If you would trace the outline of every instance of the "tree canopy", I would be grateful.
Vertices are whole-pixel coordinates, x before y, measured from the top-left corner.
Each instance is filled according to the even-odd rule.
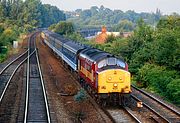
[[[15,24],[21,27],[25,27],[26,30],[39,27],[49,27],[51,24],[59,22],[61,20],[65,20],[65,14],[57,8],[57,7],[46,4],[42,4],[40,0],[24,0],[26,1],[20,0],[1,0],[0,3],[0,21],[1,23],[5,21],[7,22],[7,21],[12,24]]]
[[[61,35],[65,35],[70,34],[74,32],[74,28],[72,23],[71,22],[61,21],[59,23],[51,25],[49,28],[49,30],[53,31]]]
[[[136,25],[136,22],[140,19],[138,18],[142,18],[145,22],[146,23],[153,26],[156,25],[159,20],[162,16],[162,15],[159,9],[156,10],[156,13],[147,13],[141,12],[143,13],[137,13],[134,11],[129,10],[125,12],[124,12],[120,10],[112,10],[103,6],[100,7],[94,6],[89,9],[84,10],[80,9],[77,10],[73,12],[66,12],[67,20],[72,22],[75,24],[76,28],[80,28],[97,27],[102,27],[100,26],[105,25],[108,27],[113,27],[113,30],[117,31],[118,30],[123,29],[126,31],[132,31]],[[120,28],[117,28],[118,27]]]

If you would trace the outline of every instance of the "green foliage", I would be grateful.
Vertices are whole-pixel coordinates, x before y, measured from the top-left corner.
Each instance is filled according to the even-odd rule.
[[[83,38],[85,37],[80,36],[82,35],[76,32],[69,34],[65,36],[66,38],[79,42],[83,43],[89,41]]]
[[[157,24],[157,28],[160,29],[164,29],[164,28],[169,30],[173,30],[171,29],[175,30],[179,30],[180,28],[180,15],[171,15],[166,18],[164,18],[160,19],[159,23]]]
[[[169,99],[173,101],[173,103],[176,103],[179,107],[180,105],[180,79],[174,79],[174,80],[170,82],[167,86],[167,91],[166,92]]]
[[[80,91],[78,91],[78,93],[74,96],[74,100],[80,103],[81,102],[85,101],[87,98],[87,97],[86,93],[84,89],[80,89]]]
[[[168,30],[164,29],[162,30],[161,30],[155,38],[156,40],[154,47],[154,52],[155,62],[159,64],[160,65],[165,65],[171,68],[174,67],[172,68],[180,69],[180,63],[177,63],[177,61],[180,61],[180,58],[178,57],[180,54],[179,50],[180,46],[179,43],[180,39],[173,30]]]
[[[166,18],[168,19],[163,19],[159,21],[157,28],[158,26],[155,37],[156,42],[155,43],[155,47],[154,52],[156,64],[157,63],[161,65],[165,65],[170,68],[173,69],[171,68],[178,70],[180,69],[180,34],[179,36],[180,30],[180,16],[176,16],[178,15],[174,16],[170,16]],[[160,49],[162,50],[159,50]]]
[[[41,25],[41,27],[48,27],[53,24],[60,22],[58,21],[62,21],[66,20],[65,14],[61,11],[55,6],[52,6],[48,4],[44,4],[43,6],[42,4],[41,11],[41,22],[42,20]]]
[[[2,64],[3,60],[4,62],[7,57],[7,50],[4,52],[0,52],[0,64],[1,62]]]
[[[108,43],[112,43],[115,39],[115,36],[112,34],[110,35],[108,35],[106,39],[107,44]]]
[[[146,88],[149,86],[150,87],[156,88],[155,89],[155,90],[160,92],[163,91],[163,92],[166,91],[166,87],[168,83],[172,80],[173,80],[173,77],[177,77],[175,75],[175,71],[169,71],[165,69],[167,68],[160,66],[159,66],[152,64],[146,63],[148,64],[146,64],[142,67],[140,68],[138,73],[137,76],[138,76],[137,80],[142,83],[142,86]]]
[[[48,29],[54,32],[54,30],[56,26],[56,24],[53,24],[49,26]]]
[[[129,71],[130,70],[132,74],[135,74],[135,78],[138,82],[138,84],[145,88],[147,88],[156,92],[166,97],[173,102],[179,105],[179,94],[180,88],[176,85],[179,81],[180,57],[180,37],[179,33],[180,33],[179,27],[177,27],[180,21],[177,17],[170,16],[165,19],[163,19],[159,22],[156,30],[154,31],[151,29],[147,28],[147,26],[141,23],[139,23],[138,29],[134,32],[134,36],[129,39],[127,51],[128,50],[129,67]]]
[[[120,32],[123,32],[126,31],[124,32],[133,31],[134,27],[133,23],[131,21],[127,20],[120,20],[119,24],[114,25],[112,30]]]
[[[54,23],[56,23],[62,20],[65,20],[65,14],[56,7],[47,4],[43,5],[40,0],[24,0],[26,1],[20,0],[3,0],[1,1],[0,2],[0,22],[2,22],[6,24],[7,25],[18,25],[18,27],[21,27],[23,31],[30,31],[38,27],[47,27]]]
[[[164,96],[165,96],[171,100],[175,103],[176,103],[180,104],[180,79],[176,79],[180,77],[176,71],[171,71],[166,69],[165,67],[159,66],[152,64],[145,64],[144,66],[140,68],[138,73],[137,76],[137,80],[139,85],[141,85],[141,87],[148,88],[153,91],[158,93]]]
[[[5,30],[4,30],[1,36],[0,37],[0,46],[6,46],[13,43],[14,40],[16,40],[17,36],[16,32],[13,30],[9,28]]]
[[[152,43],[154,41],[153,36],[153,31],[150,26],[147,26],[142,19],[138,21],[138,26],[134,32],[134,34],[133,36],[129,38],[128,42],[128,46],[124,49],[127,54],[123,55],[128,59],[128,61],[130,64],[129,69],[130,67],[130,72],[134,73],[133,74],[137,72],[140,67],[143,66],[144,63],[152,59],[151,57]]]
[[[77,28],[94,27],[102,27],[100,26],[105,25],[108,27],[113,27],[114,30],[119,31],[123,29],[123,30],[127,31],[131,31],[135,26],[137,21],[141,18],[148,24],[152,25],[153,26],[158,22],[161,16],[162,16],[160,11],[158,9],[156,13],[137,13],[131,10],[124,12],[120,10],[112,10],[103,6],[102,5],[99,9],[97,6],[94,6],[89,9],[83,10],[77,10],[74,12],[66,12],[66,16],[68,17],[68,21],[70,21],[74,23]],[[75,15],[79,15],[80,16],[75,16]]]
[[[4,29],[4,28],[1,24],[0,26],[0,35],[3,33]]]
[[[54,31],[55,32],[61,35],[65,35],[70,34],[74,32],[74,28],[72,23],[71,22],[61,21],[57,24],[56,25],[54,29],[53,28],[52,30],[52,26],[51,27],[52,31],[53,29]]]
[[[40,0],[0,0],[0,62],[4,61],[5,57],[6,58],[8,51],[7,51],[12,44],[14,40],[16,40],[20,34],[26,32],[31,31],[38,27],[47,27],[52,24],[55,23],[59,22],[61,20],[65,20],[65,14],[56,7],[49,5],[43,5]],[[6,47],[8,48],[3,48]]]

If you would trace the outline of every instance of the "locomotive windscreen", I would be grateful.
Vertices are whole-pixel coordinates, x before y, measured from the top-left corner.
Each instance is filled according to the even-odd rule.
[[[112,57],[111,58],[107,58],[102,60],[98,63],[98,68],[101,68],[107,66],[118,66],[124,69],[125,69],[125,64],[126,66],[125,62],[122,61],[122,60]]]

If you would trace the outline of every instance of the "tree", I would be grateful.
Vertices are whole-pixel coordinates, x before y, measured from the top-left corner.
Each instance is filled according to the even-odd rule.
[[[0,37],[2,33],[3,33],[4,29],[3,25],[0,25]]]
[[[111,35],[108,35],[106,39],[106,43],[113,43],[111,42],[115,41],[115,37],[112,33]]]
[[[41,18],[42,22],[41,27],[48,27],[53,24],[60,22],[58,21],[62,21],[66,20],[65,14],[56,7],[54,6],[48,5],[50,4],[46,4],[42,6],[41,7]]]
[[[131,21],[127,20],[120,20],[119,24],[118,24],[114,26],[113,25],[113,30],[121,32],[122,31],[132,31],[134,29],[133,24]]]
[[[180,17],[176,16],[169,16],[165,19],[160,20],[157,26],[157,30],[154,37],[155,37],[156,42],[155,43],[154,54],[156,63],[157,63],[160,65],[165,65],[171,69],[175,69],[179,70],[180,68],[180,48],[180,34],[179,36],[180,28]]]
[[[146,25],[142,19],[140,21],[139,19],[138,25],[134,32],[133,36],[129,38],[128,45],[127,49],[124,49],[127,51],[124,51],[128,54],[126,56],[128,60],[129,61],[133,60],[132,57],[135,54],[139,54],[135,52],[139,52],[139,50],[143,49],[148,43],[153,42],[153,31],[150,26]],[[137,62],[138,64],[138,61],[134,61]]]
[[[54,31],[59,34],[61,35],[65,35],[70,34],[74,32],[74,28],[72,23],[70,22],[60,21],[55,27]]]
[[[124,12],[120,10],[112,10],[103,6],[102,6],[98,8],[97,6],[94,6],[89,9],[83,10],[78,10],[74,12],[66,12],[68,16],[68,21],[70,21],[74,23],[76,27],[80,28],[83,27],[87,27],[91,26],[92,27],[100,27],[103,25],[105,25],[109,27],[114,27],[112,28],[116,29],[115,26],[119,26],[119,22],[124,20],[128,20],[130,23],[124,27],[122,27],[126,30],[131,30],[132,27],[134,30],[134,26],[135,26],[137,21],[141,18],[148,24],[154,26],[159,20],[162,16],[159,9],[156,13],[137,13],[133,11],[130,10],[126,12]],[[77,14],[80,16],[73,16]],[[131,27],[131,23],[132,23],[133,26]]]
[[[167,91],[166,92],[168,96],[169,99],[173,101],[173,102],[179,106],[180,106],[180,79],[174,79],[174,80],[170,82],[167,86]]]

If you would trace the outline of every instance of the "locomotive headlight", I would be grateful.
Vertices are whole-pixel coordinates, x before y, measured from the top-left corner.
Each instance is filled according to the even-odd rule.
[[[119,85],[116,83],[112,86],[117,87]]]
[[[120,82],[123,82],[123,79],[121,77],[119,78]]]
[[[112,81],[112,77],[108,77],[109,82],[111,79]]]

